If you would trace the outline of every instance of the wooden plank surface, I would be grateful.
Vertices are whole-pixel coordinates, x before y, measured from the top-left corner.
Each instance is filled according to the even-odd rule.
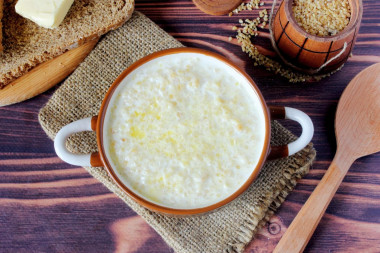
[[[54,153],[53,144],[44,133],[37,120],[38,111],[52,95],[56,87],[23,103],[0,108],[0,252],[172,252],[159,235],[121,201],[87,173],[84,169],[63,163]],[[319,82],[292,84],[258,67],[254,67],[252,62],[235,41],[229,41],[228,37],[235,34],[231,27],[238,24],[239,18],[252,18],[258,15],[257,11],[244,12],[235,16],[210,16],[199,11],[191,1],[146,1],[136,1],[136,9],[148,16],[161,27],[187,46],[202,48],[223,54],[244,68],[258,84],[268,104],[291,106],[302,110],[310,115],[315,125],[314,145],[317,151],[317,160],[309,174],[301,181],[266,227],[260,230],[256,238],[248,247],[246,252],[271,252],[288,226],[319,181],[333,158],[335,149],[334,127],[334,115],[338,100],[343,90],[350,80],[364,68],[380,60],[380,2],[375,0],[364,0],[364,16],[353,55],[341,71]],[[349,171],[305,251],[310,252],[380,252],[380,153],[357,160]],[[297,134],[301,130],[293,123],[285,125]],[[262,38],[257,44],[270,49],[268,41]],[[269,10],[270,0],[265,5]],[[264,37],[269,35],[264,31]]]

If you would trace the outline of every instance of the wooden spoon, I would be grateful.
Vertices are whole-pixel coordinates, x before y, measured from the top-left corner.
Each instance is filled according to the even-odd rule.
[[[44,92],[63,80],[65,78],[79,65],[95,46],[99,39],[98,37],[74,49],[70,50],[59,56],[40,64],[24,75],[20,77],[0,90],[0,106],[8,105],[24,101],[40,94]]]
[[[335,130],[337,141],[337,151],[331,165],[322,179],[307,201],[293,221],[274,250],[276,253],[299,252],[303,251],[317,226],[331,200],[351,165],[357,159],[363,156],[369,155],[380,151],[380,62],[367,68],[358,74],[349,84],[345,90],[339,102],[336,114],[335,126]]]
[[[202,11],[208,14],[215,15],[223,15],[229,13],[241,4],[243,0],[193,0],[194,4]]]

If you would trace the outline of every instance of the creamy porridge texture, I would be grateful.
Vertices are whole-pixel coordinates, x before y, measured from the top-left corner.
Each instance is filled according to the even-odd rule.
[[[199,54],[183,53],[156,58],[131,73],[119,86],[117,92],[111,100],[105,121],[105,133],[109,141],[105,143],[106,152],[110,154],[112,166],[126,185],[145,199],[166,207],[186,209],[204,207],[222,200],[234,193],[247,179],[258,162],[264,142],[264,116],[257,96],[243,77],[225,64],[211,57]]]

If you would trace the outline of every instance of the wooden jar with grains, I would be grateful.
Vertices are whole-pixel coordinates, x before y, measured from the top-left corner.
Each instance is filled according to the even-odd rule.
[[[347,60],[351,53],[359,28],[363,11],[362,0],[283,0],[280,5],[273,20],[271,20],[271,40],[274,48],[285,63],[290,66],[300,71],[310,74],[314,74],[331,72],[341,67]]]

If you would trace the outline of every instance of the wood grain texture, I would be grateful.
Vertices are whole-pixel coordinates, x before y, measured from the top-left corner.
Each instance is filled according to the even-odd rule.
[[[39,96],[18,104],[0,108],[0,252],[173,252],[148,225],[120,200],[94,179],[83,169],[63,163],[55,155],[52,141],[48,139],[38,123],[37,116],[39,110],[53,94],[55,87]],[[258,11],[243,12],[235,16],[210,16],[198,10],[190,0],[168,1],[136,0],[136,9],[142,12],[185,45],[206,49],[222,54],[244,68],[256,82],[269,105],[284,105],[300,109],[310,115],[315,125],[314,145],[317,151],[317,160],[310,172],[296,187],[266,227],[262,228],[245,252],[272,252],[282,235],[324,174],[335,154],[334,118],[338,100],[349,81],[364,68],[380,60],[380,2],[375,0],[364,0],[364,14],[353,54],[342,70],[330,77],[319,82],[299,84],[293,84],[259,67],[254,67],[252,61],[241,49],[235,40],[229,41],[227,37],[236,35],[231,26],[237,25],[240,18],[250,18],[258,16]],[[304,252],[380,252],[380,153],[357,160],[348,172]],[[267,30],[262,30],[261,37],[254,42],[268,54],[272,53]],[[290,121],[286,126],[299,135],[300,128]],[[265,7],[269,8],[271,1],[265,1]]]
[[[331,164],[322,179],[290,225],[275,248],[274,253],[281,253],[302,252],[306,246],[324,214],[325,211],[331,201],[353,162],[360,157],[366,156],[380,151],[380,117],[378,117],[380,110],[380,62],[361,71],[348,85],[344,91],[339,101],[335,119],[335,129],[337,144],[337,151]]]

